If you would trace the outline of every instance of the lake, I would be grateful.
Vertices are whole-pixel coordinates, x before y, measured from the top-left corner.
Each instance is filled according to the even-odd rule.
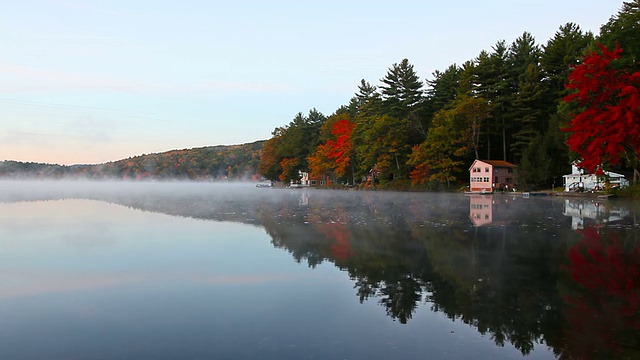
[[[508,195],[479,195],[256,188],[254,184],[28,181],[1,181],[0,186],[0,359],[555,359],[628,359],[640,357],[640,211],[639,204],[622,200]]]

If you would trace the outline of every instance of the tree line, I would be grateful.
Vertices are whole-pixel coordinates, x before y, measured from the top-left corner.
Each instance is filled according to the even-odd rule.
[[[637,57],[640,52],[640,0],[623,3],[618,13],[612,16],[596,36],[573,23],[563,24],[545,44],[538,44],[531,33],[525,32],[511,43],[501,39],[489,50],[483,50],[473,59],[433,72],[429,80],[422,80],[407,58],[392,65],[376,85],[362,78],[355,95],[328,117],[312,108],[308,114],[298,113],[289,124],[275,129],[263,149],[259,170],[265,178],[287,182],[298,180],[300,171],[308,171],[316,175],[331,171],[342,183],[356,184],[369,181],[394,188],[413,186],[423,188],[449,187],[468,181],[468,166],[476,159],[503,160],[519,165],[519,182],[534,186],[549,185],[569,172],[571,161],[585,159],[589,152],[567,145],[567,140],[581,128],[569,124],[590,105],[571,96],[579,91],[579,79],[569,77],[589,56],[618,47],[623,50],[610,66],[619,74],[628,74],[632,79],[609,95],[609,106],[623,95],[622,89],[629,85],[637,90],[640,83],[633,75],[640,70]],[[602,166],[615,166],[617,171],[628,172],[638,168],[638,146],[627,144],[625,153],[611,161],[603,155],[598,160]],[[630,138],[639,137],[637,104],[630,112],[614,116],[608,121],[619,122],[621,115],[630,119]],[[592,139],[599,134],[592,132],[587,138]]]
[[[74,165],[68,166],[62,165],[12,161],[0,161],[0,177],[9,178],[29,177],[34,178],[75,178],[98,179],[151,180],[171,180],[178,179],[201,180],[248,180],[257,178],[260,156],[264,141],[258,141],[253,143],[225,146],[216,146],[179,150],[175,150],[153,154],[146,154],[103,164],[87,165]]]

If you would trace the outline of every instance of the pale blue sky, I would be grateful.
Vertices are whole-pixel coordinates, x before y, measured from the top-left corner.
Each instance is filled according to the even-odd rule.
[[[307,113],[313,106],[327,116],[351,99],[361,78],[377,85],[391,65],[407,57],[423,80],[431,78],[432,71],[470,60],[502,39],[510,43],[525,31],[531,32],[539,44],[545,44],[563,23],[572,22],[594,32],[622,7],[622,0],[386,1],[369,0],[273,1],[52,0],[5,1],[0,14],[0,159],[68,164],[105,162],[147,153],[213,145],[246,143],[269,138],[274,127],[287,125],[299,111]]]

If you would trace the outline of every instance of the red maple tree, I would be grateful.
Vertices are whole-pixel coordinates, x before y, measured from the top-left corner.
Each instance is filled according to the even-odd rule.
[[[629,73],[614,67],[612,62],[621,57],[622,49],[617,45],[612,52],[599,43],[600,53],[595,51],[586,56],[583,63],[575,67],[568,79],[567,88],[577,90],[563,99],[567,102],[574,102],[582,111],[576,114],[564,130],[571,134],[567,143],[570,149],[576,153],[581,159],[579,166],[592,173],[602,173],[602,165],[616,165],[624,158],[634,169],[634,183],[640,176],[638,171],[640,147],[640,72]]]
[[[331,132],[336,139],[328,139],[325,143],[318,146],[314,155],[309,158],[312,175],[319,175],[324,171],[332,169],[337,178],[343,177],[346,173],[348,168],[351,163],[352,147],[351,135],[355,126],[356,125],[345,119],[341,119],[334,123],[331,128]]]

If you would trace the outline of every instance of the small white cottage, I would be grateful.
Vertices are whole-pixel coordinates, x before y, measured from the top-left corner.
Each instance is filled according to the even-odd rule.
[[[564,188],[564,192],[575,191],[598,191],[602,190],[607,182],[613,187],[625,187],[629,185],[629,182],[624,175],[608,171],[604,171],[604,175],[586,174],[584,170],[579,168],[574,162],[572,165],[572,173],[563,176]]]

